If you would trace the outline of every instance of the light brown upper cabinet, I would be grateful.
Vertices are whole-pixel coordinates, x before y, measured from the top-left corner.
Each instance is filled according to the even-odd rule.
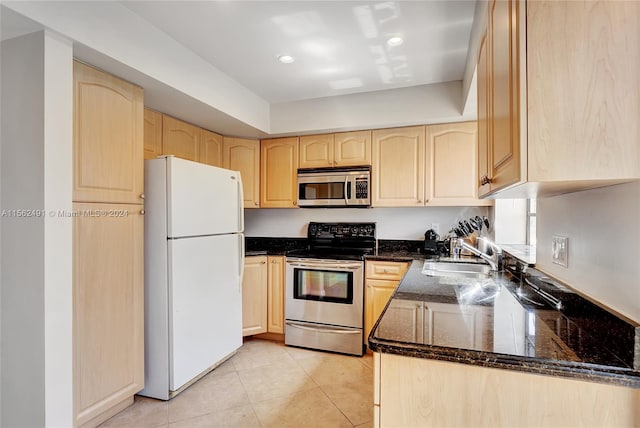
[[[481,200],[477,198],[477,132],[478,128],[476,122],[463,122],[426,126],[427,164],[426,171],[429,172],[426,185],[429,196],[428,205],[457,206],[486,205],[492,205],[492,200]]]
[[[162,114],[153,110],[146,108],[144,110],[144,159],[153,159],[162,154]]]
[[[489,192],[500,197],[522,197],[545,196],[592,188],[640,179],[640,147],[638,143],[637,120],[640,115],[640,63],[637,53],[640,46],[640,2],[592,2],[588,1],[560,2],[550,1],[494,0],[489,3],[485,49],[479,52],[478,88],[479,118],[483,121],[482,108],[487,105],[487,136],[487,172],[479,165],[479,185],[481,193]]]
[[[381,207],[424,206],[425,193],[425,126],[410,127],[376,130],[372,131],[372,206]]]
[[[256,140],[242,139],[238,138],[224,137],[223,144],[223,167],[240,172],[243,184],[244,204],[244,208],[259,208],[260,204],[260,141]]]
[[[260,208],[292,208],[297,207],[297,192],[298,146],[298,137],[288,137],[265,140],[261,140],[261,151]]]
[[[371,131],[354,131],[331,134],[327,134],[304,136],[300,136],[299,157],[299,168],[305,168],[338,167],[345,166],[359,166],[371,164]]]
[[[73,201],[82,202],[142,203],[143,185],[143,127],[143,91],[140,87],[81,63],[74,61],[74,148]]]
[[[368,130],[364,131],[358,131],[335,133],[334,150],[334,166],[352,166],[371,165],[371,131]]]
[[[334,134],[323,134],[319,135],[300,136],[299,144],[299,168],[310,168],[329,167],[334,166]]]
[[[488,53],[489,47],[486,33],[482,38],[479,48],[479,56],[477,72],[477,91],[478,89],[477,106],[478,150],[478,164],[477,169],[478,185],[478,196],[483,197],[491,191],[491,185],[488,179],[489,175],[488,144],[490,137],[489,132],[490,128],[488,123],[489,103],[490,97],[488,92],[490,88]]]
[[[204,129],[201,129],[199,157],[198,158],[199,162],[218,167],[222,167],[223,163],[223,137],[220,135]]]
[[[201,128],[186,122],[179,120],[167,115],[163,115],[163,154],[168,155],[173,155],[187,160],[198,161],[200,156]]]

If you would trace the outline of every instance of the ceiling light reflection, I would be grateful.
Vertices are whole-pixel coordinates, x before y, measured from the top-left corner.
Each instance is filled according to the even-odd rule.
[[[287,64],[293,63],[295,60],[292,56],[288,55],[280,55],[276,58],[282,63]]]
[[[392,47],[398,46],[402,44],[404,40],[402,39],[404,38],[397,36],[396,36],[389,38],[387,41],[387,45],[391,46]]]
[[[363,35],[367,38],[374,38],[378,36],[378,32],[371,8],[368,4],[363,6],[358,6],[353,8],[353,12],[359,25]]]
[[[364,86],[360,78],[350,78],[348,79],[344,79],[340,80],[330,81],[328,83],[332,90],[337,90],[348,89],[355,88]]]

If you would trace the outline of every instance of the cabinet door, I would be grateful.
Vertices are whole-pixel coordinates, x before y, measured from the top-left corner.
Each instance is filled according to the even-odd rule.
[[[141,390],[144,382],[144,299],[143,218],[140,205],[81,203],[74,203],[73,208],[77,216],[73,218],[73,286],[74,404],[76,425],[81,425]]]
[[[244,271],[242,286],[242,308],[243,330],[243,336],[258,334],[267,332],[267,256],[260,256],[258,257],[246,257]]]
[[[144,125],[143,90],[135,85],[78,62],[74,62],[74,142],[73,201],[83,202],[142,203],[143,183],[143,131]]]
[[[284,257],[280,256],[268,256],[268,297],[267,312],[268,316],[267,325],[267,332],[274,333],[284,334],[285,311],[284,306],[285,302],[284,289]]]
[[[423,316],[423,305],[422,301],[395,299],[394,298],[386,309],[383,321],[378,325],[377,336],[388,338],[399,341],[413,343],[424,343],[423,333],[424,329]]]
[[[297,201],[297,188],[298,148],[298,137],[290,137],[286,138],[280,138],[261,141],[261,155],[260,206],[263,208],[291,208],[296,207]]]
[[[371,165],[371,131],[362,131],[344,132],[334,134],[334,166],[352,166]]]
[[[466,349],[483,349],[490,345],[493,339],[487,332],[493,329],[487,329],[493,320],[490,308],[469,305],[465,307],[455,304],[428,303],[425,309],[424,321],[425,343]]]
[[[144,108],[144,159],[153,159],[162,154],[162,114],[158,112]]]
[[[163,114],[163,154],[168,155],[173,155],[187,160],[198,161],[200,157],[200,147],[201,129],[194,125],[179,120]]]
[[[334,134],[324,134],[320,135],[301,136],[299,144],[299,168],[313,168],[334,166]]]
[[[477,122],[465,122],[426,126],[426,139],[428,166],[429,173],[426,185],[430,194],[429,205],[454,206],[491,205],[491,200],[484,201],[476,198],[477,187]]]
[[[400,281],[376,280],[367,278],[365,281],[365,315],[364,313],[365,323],[364,340],[366,345],[370,333],[375,323],[381,314],[388,302],[395,289],[398,285]]]
[[[489,29],[491,48],[491,105],[491,139],[489,147],[491,190],[499,189],[515,183],[521,179],[520,169],[521,165],[520,153],[519,110],[519,85],[517,25],[518,21],[517,15],[516,0],[500,1],[494,0],[490,6]]]
[[[532,181],[589,180],[611,180],[640,177],[640,135],[638,129],[640,114],[640,63],[637,56],[640,49],[640,1],[568,2],[547,2],[527,1],[526,5],[527,49],[527,87],[528,179]]]
[[[377,130],[372,131],[372,206],[381,207],[405,207],[424,206],[425,160],[425,126]]]
[[[478,196],[482,197],[490,192],[491,188],[489,181],[489,153],[488,144],[491,139],[490,132],[488,113],[490,109],[490,80],[489,63],[488,59],[489,55],[489,45],[487,42],[487,35],[485,34],[482,39],[479,49],[479,54],[477,74],[477,85],[478,97],[477,101],[478,129],[478,141],[477,145],[478,155],[478,171],[477,175],[478,179],[476,185],[478,188]]]
[[[222,167],[222,163],[223,137],[220,135],[201,128],[200,143],[199,162],[218,167]]]
[[[243,184],[244,204],[244,208],[259,208],[260,204],[260,141],[236,138],[224,137],[223,146],[223,167],[229,169],[240,172]]]

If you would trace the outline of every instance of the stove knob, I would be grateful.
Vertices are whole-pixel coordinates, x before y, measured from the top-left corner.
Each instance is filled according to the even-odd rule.
[[[309,228],[309,235],[314,236],[316,235],[317,231],[317,225],[310,225]]]
[[[352,236],[356,236],[358,233],[358,228],[355,226],[354,225],[351,229],[351,232]]]
[[[373,231],[373,227],[370,225],[365,227],[366,233],[367,235],[371,235]]]

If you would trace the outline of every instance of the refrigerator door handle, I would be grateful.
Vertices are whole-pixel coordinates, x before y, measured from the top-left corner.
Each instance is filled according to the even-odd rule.
[[[239,288],[239,292],[242,293],[242,286],[244,270],[245,262],[245,251],[244,234],[240,233],[238,234],[239,244],[239,271],[238,275],[239,281],[238,280]]]
[[[244,198],[242,178],[239,172],[237,176],[238,196],[238,222],[239,232],[244,232]]]

